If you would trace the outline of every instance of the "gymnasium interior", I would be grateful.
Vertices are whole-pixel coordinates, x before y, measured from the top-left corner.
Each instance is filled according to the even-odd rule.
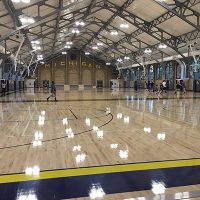
[[[64,200],[68,199],[89,200],[200,200],[200,61],[200,0],[0,0],[0,168],[0,200]]]

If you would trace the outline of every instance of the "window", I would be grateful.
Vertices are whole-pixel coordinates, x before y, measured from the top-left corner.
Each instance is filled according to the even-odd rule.
[[[182,78],[181,76],[182,72],[182,68],[180,64],[177,66],[177,74],[176,78],[178,79],[182,79],[183,78],[183,79],[187,78],[188,74],[188,72],[187,67],[185,63],[183,63],[182,67],[183,65],[183,76]]]
[[[181,66],[179,64],[177,67],[176,73],[177,73],[176,77],[177,79],[181,79]]]
[[[160,63],[157,67],[157,80],[162,80],[163,67]]]
[[[140,68],[138,67],[135,71],[135,80],[139,80],[140,78]]]
[[[154,80],[154,66],[152,64],[149,68],[149,80]]]
[[[166,70],[166,79],[169,80],[173,80],[173,73],[174,75],[173,70],[172,63],[170,62],[171,63],[167,63]]]
[[[130,81],[136,80],[134,78],[134,73],[135,75],[134,69],[131,69],[130,72]]]

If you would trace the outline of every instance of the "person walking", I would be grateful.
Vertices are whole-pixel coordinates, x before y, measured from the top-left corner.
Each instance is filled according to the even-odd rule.
[[[138,84],[136,79],[134,82],[134,88],[137,93],[138,88]]]
[[[56,89],[54,81],[52,81],[51,86],[51,94],[47,99],[48,102],[49,98],[54,97],[55,99],[55,101],[57,101],[56,96]]]
[[[186,92],[186,88],[185,84],[183,80],[180,80],[181,91],[185,94]]]
[[[2,89],[2,96],[5,96],[6,94],[6,82],[3,80],[1,85]]]

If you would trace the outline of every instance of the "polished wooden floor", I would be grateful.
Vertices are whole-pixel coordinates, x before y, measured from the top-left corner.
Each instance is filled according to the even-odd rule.
[[[125,163],[140,163],[142,162],[200,158],[200,93],[195,93],[189,92],[185,95],[181,94],[175,95],[172,91],[158,99],[156,95],[150,95],[143,91],[136,93],[132,89],[112,91],[108,89],[98,90],[74,91],[57,91],[57,103],[53,99],[48,102],[46,100],[48,93],[41,90],[36,91],[29,89],[23,92],[8,95],[0,98],[0,174],[20,173],[26,171],[27,167],[39,165],[40,171],[49,170],[84,167],[120,164]],[[44,124],[39,124],[39,117],[44,117]],[[67,124],[63,124],[64,118],[67,118]],[[90,124],[86,124],[86,118],[89,118]],[[71,128],[73,133],[66,133]],[[97,126],[99,131],[92,130]]]

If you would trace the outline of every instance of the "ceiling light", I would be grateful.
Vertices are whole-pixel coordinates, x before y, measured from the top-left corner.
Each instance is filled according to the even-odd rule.
[[[127,24],[120,24],[120,28],[129,28],[129,25]]]
[[[97,46],[93,46],[92,49],[97,50],[99,48]]]
[[[28,23],[32,24],[36,22],[35,21],[34,19],[30,17],[30,18],[27,19]]]
[[[108,66],[110,66],[112,64],[108,62],[108,63],[105,64]]]
[[[111,31],[111,33],[109,34],[114,35],[118,35],[118,32],[116,31]]]
[[[103,46],[103,44],[104,43],[101,42],[97,43],[97,46]]]
[[[35,23],[35,21],[32,17],[26,16],[21,15],[19,18],[21,22],[23,25],[27,25]]]
[[[40,44],[40,41],[31,41],[31,44]]]
[[[13,3],[20,3],[20,0],[12,0]]]
[[[77,34],[81,32],[77,29],[73,29],[72,32],[72,33],[76,34],[75,33]]]
[[[37,58],[37,60],[43,60],[43,56],[42,55],[38,55]],[[41,121],[40,118],[39,121]],[[41,117],[41,116],[40,115],[40,117]],[[43,121],[43,120],[42,119],[42,121]]]
[[[146,48],[144,52],[147,53],[152,53],[152,50],[149,48],[147,48],[147,50]]]
[[[127,56],[124,57],[125,60],[129,60],[131,58]]]
[[[120,58],[117,59],[118,62],[122,62],[123,60]]]
[[[161,44],[160,43],[158,47],[161,49],[163,49],[167,48],[167,45],[162,43]]]
[[[70,42],[66,42],[67,45],[72,45],[74,43]]]
[[[90,55],[90,53],[89,52],[85,52],[85,55]]]
[[[27,23],[28,22],[27,19],[28,18],[22,17],[21,16],[20,21],[23,23]]]
[[[74,23],[78,26],[84,26],[86,24],[84,22],[80,22],[78,21]]]
[[[69,45],[65,45],[65,47],[63,48],[69,49],[72,47]]]
[[[21,0],[23,4],[24,3],[30,3],[30,0]]]

